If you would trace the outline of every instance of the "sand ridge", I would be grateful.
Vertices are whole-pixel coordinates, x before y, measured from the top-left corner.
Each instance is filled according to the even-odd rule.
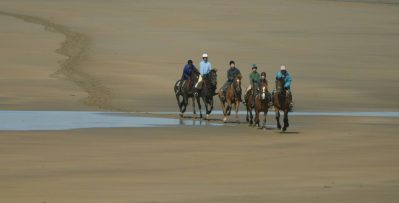
[[[11,13],[0,11],[0,15],[4,15],[14,17],[25,21],[31,23],[43,25],[47,31],[59,33],[65,36],[65,41],[62,43],[60,48],[56,50],[56,52],[67,57],[67,58],[59,61],[60,69],[51,75],[54,77],[64,78],[73,82],[82,89],[88,93],[88,97],[85,101],[86,105],[99,107],[101,109],[112,109],[110,102],[111,98],[111,91],[101,83],[101,81],[95,78],[80,68],[83,62],[88,59],[90,43],[90,39],[87,35],[69,30],[66,26],[55,23],[43,18],[21,14]]]

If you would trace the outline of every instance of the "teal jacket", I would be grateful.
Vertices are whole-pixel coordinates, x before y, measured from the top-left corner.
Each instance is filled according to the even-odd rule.
[[[285,81],[284,86],[285,89],[290,89],[291,84],[292,80],[291,76],[287,71],[286,74],[282,74],[281,71],[277,71],[279,72],[276,72],[276,80],[279,80],[280,78],[284,78]]]

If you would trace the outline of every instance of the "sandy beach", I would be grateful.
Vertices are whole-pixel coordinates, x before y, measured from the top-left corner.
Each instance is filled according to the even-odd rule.
[[[143,112],[178,112],[172,86],[181,74],[185,62],[191,58],[198,67],[202,52],[208,52],[213,67],[218,69],[218,87],[224,83],[229,60],[235,60],[244,75],[243,87],[247,87],[251,64],[256,63],[271,82],[280,65],[285,64],[292,75],[295,111],[326,112],[399,112],[399,106],[399,68],[399,7],[397,1],[330,1],[316,0],[222,1],[128,1],[2,0],[0,6],[0,110]],[[99,128],[53,131],[0,131],[0,202],[140,202],[343,202],[398,202],[399,195],[399,119],[395,117],[290,116],[291,125],[286,134],[280,134],[277,129],[260,130],[248,127],[243,116],[240,124],[230,123],[224,126],[183,126],[139,128]],[[269,115],[267,124],[275,127],[275,120]],[[144,115],[174,118],[178,115]],[[210,115],[219,124],[220,115]],[[220,105],[216,98],[215,108],[220,111]]]

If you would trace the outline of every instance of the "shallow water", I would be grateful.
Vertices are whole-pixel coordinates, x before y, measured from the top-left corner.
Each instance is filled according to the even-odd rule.
[[[177,126],[181,125],[186,126],[224,126],[224,124],[201,120],[187,119],[160,118],[152,117],[142,117],[127,113],[101,112],[69,111],[0,111],[0,131],[23,131],[46,130],[65,130],[85,128],[107,128],[130,127],[154,127]],[[399,112],[294,112],[289,114],[292,116],[350,116],[373,117],[399,117]],[[178,112],[144,112],[148,114],[169,115],[178,115]],[[211,115],[222,115],[222,111],[214,111]],[[246,111],[240,111],[239,115],[246,115]],[[274,112],[269,112],[269,115],[274,115]],[[193,115],[189,113],[186,115]]]
[[[210,123],[206,121],[187,119],[156,118],[152,117],[140,117],[125,113],[97,112],[71,111],[0,111],[0,131],[21,131],[44,130],[65,130],[85,128],[106,128],[129,127],[158,127],[183,125],[194,126],[204,126],[206,125],[213,126],[223,125],[219,124]]]
[[[399,112],[291,112],[290,111],[289,116],[337,116],[356,117],[399,117]],[[172,115],[179,114],[179,112],[141,112],[144,113],[152,114],[167,115]],[[223,113],[222,111],[218,110],[214,111],[212,111],[211,115],[222,115]],[[241,115],[245,115],[248,113],[245,111],[239,111],[238,114]],[[270,111],[269,110],[268,115],[275,115],[275,111]],[[184,114],[187,115],[193,115],[192,112],[188,112]],[[235,111],[231,111],[231,115],[235,115]]]

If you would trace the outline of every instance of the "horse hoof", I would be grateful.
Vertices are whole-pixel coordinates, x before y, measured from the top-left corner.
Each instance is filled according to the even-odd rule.
[[[225,124],[227,120],[226,116],[224,119],[223,117],[223,121]]]
[[[287,128],[285,126],[282,130],[282,132],[286,132]]]
[[[209,114],[207,114],[205,119],[208,120],[209,120]]]

